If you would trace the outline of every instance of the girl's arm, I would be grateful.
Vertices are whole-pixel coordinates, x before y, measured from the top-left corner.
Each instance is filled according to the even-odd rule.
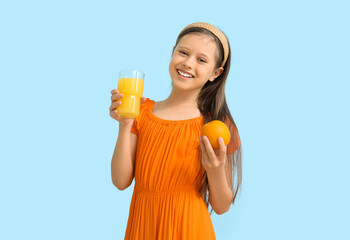
[[[131,130],[134,120],[132,119],[124,119],[118,116],[117,111],[117,107],[121,105],[120,99],[124,96],[118,90],[114,89],[111,92],[112,96],[111,97],[110,116],[119,122],[119,132],[118,137],[112,158],[111,165],[111,175],[113,184],[119,189],[123,190],[130,186],[132,182],[134,175],[134,166],[136,154],[137,139],[137,135],[131,132]],[[145,98],[141,98],[141,104],[145,102]]]
[[[134,166],[136,154],[137,139],[137,135],[131,132],[131,126],[126,126],[119,124],[119,132],[118,137],[114,151],[111,163],[111,174],[113,183],[119,190],[123,190],[130,186],[132,182],[134,175]]]
[[[228,175],[226,170],[221,168],[217,170],[219,171],[207,172],[208,181],[209,185],[209,201],[214,211],[218,214],[222,214],[228,211],[229,210],[233,200],[232,184],[231,187],[229,183],[229,179],[231,175]]]
[[[209,186],[209,201],[214,211],[218,214],[222,214],[226,212],[230,209],[231,204],[233,200],[232,183],[232,176],[229,169],[230,168],[227,163],[226,147],[222,138],[219,138],[219,142],[220,148],[217,153],[215,153],[207,137],[200,137],[200,143],[202,159],[202,163],[207,173],[208,180]]]

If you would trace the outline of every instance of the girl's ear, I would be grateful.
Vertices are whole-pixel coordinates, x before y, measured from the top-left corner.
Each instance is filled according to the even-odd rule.
[[[213,73],[209,80],[211,82],[213,81],[222,74],[223,70],[224,70],[223,67],[219,67],[221,68],[216,69]]]

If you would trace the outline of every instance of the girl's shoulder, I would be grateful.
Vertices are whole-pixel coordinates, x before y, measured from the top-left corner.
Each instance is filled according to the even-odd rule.
[[[138,135],[140,130],[142,126],[146,115],[149,115],[149,112],[152,111],[154,101],[148,98],[146,98],[145,102],[141,104],[139,113],[138,117],[135,118],[133,124],[132,129],[131,131],[137,135]]]
[[[149,99],[151,98],[146,98],[145,102],[142,104],[141,103],[140,110],[141,111],[148,109],[152,109],[155,102],[156,101]]]

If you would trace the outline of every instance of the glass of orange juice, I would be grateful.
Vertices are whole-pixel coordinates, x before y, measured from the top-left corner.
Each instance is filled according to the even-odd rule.
[[[139,114],[141,99],[143,92],[144,78],[145,74],[139,71],[135,70],[121,70],[119,73],[118,88],[119,92],[125,94],[121,100],[121,105],[117,109],[118,115],[124,118],[136,118]]]

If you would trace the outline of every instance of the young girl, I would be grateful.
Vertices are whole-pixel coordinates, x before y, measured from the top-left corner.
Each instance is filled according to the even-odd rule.
[[[228,108],[225,97],[225,84],[230,68],[230,45],[225,35],[216,27],[207,23],[192,23],[182,30],[176,41],[169,66],[169,71],[172,81],[172,90],[170,96],[165,100],[158,102],[143,98],[139,116],[135,119],[124,119],[119,117],[116,109],[121,103],[122,94],[116,89],[112,90],[110,116],[119,122],[119,133],[111,164],[112,182],[118,189],[123,190],[130,186],[135,177],[135,184],[126,231],[125,239],[215,239],[215,234],[208,209],[209,205],[218,214],[226,213],[234,202],[241,183],[241,145],[237,128]],[[225,146],[223,139],[219,138],[220,150],[214,151],[207,137],[200,137],[202,125],[213,120],[221,120],[230,128],[231,136],[229,144]]]

